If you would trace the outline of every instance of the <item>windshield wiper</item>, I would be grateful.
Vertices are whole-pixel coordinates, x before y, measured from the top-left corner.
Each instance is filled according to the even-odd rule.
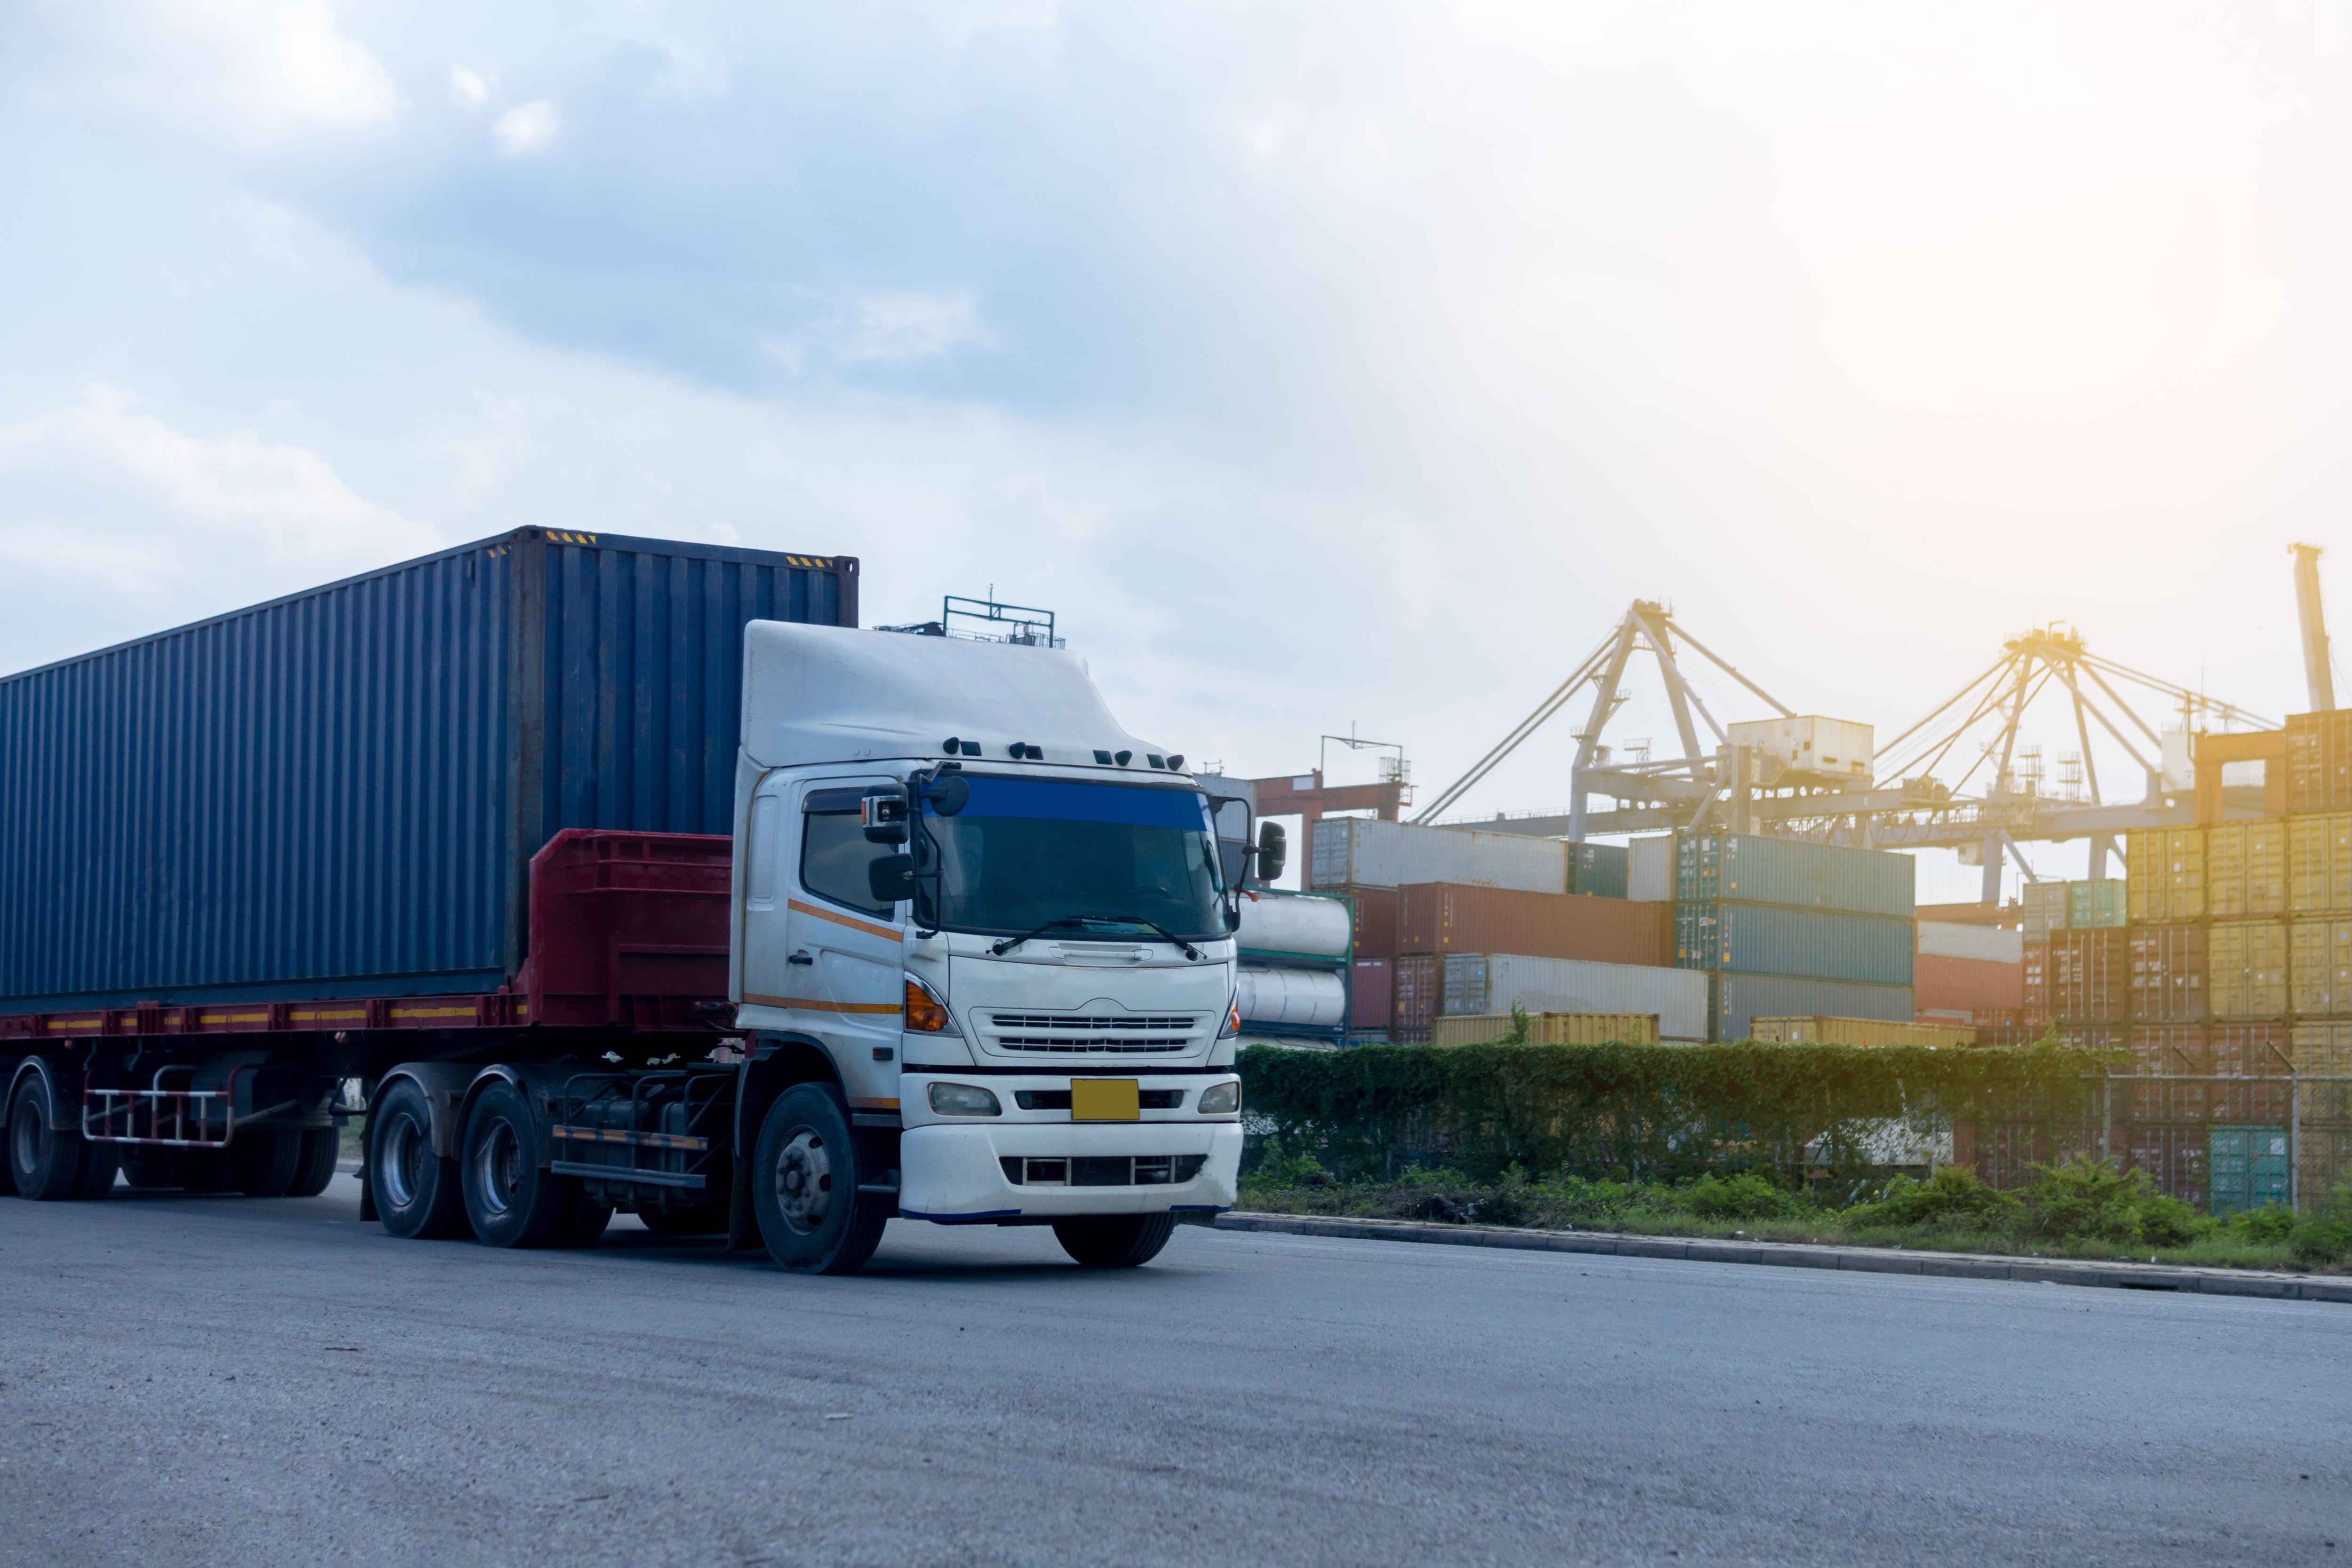
[[[992,945],[991,950],[993,955],[1002,956],[1023,945],[1032,938],[1055,928],[1066,925],[1084,925],[1096,917],[1056,917],[1023,935],[999,941]]]
[[[1003,956],[1034,937],[1053,929],[1069,925],[1126,925],[1140,926],[1157,934],[1180,948],[1191,961],[1199,961],[1202,956],[1194,946],[1155,923],[1139,916],[1128,915],[1102,916],[1056,917],[1021,936],[1002,940],[992,945],[991,950],[994,956]]]
[[[1122,915],[1115,916],[1094,917],[1104,921],[1139,925],[1155,933],[1180,948],[1191,961],[1199,961],[1202,956],[1192,944],[1170,932],[1164,927],[1153,922],[1136,915]]]

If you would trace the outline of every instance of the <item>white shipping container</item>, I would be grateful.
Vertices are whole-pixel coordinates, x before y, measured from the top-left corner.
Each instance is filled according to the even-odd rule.
[[[1244,1027],[1338,1029],[1345,1019],[1346,1008],[1345,980],[1337,970],[1243,967],[1238,971],[1237,998]]]
[[[1243,897],[1237,945],[1246,952],[1289,955],[1340,960],[1349,953],[1353,921],[1348,903],[1338,897],[1263,892],[1257,897]]]
[[[1917,952],[1922,955],[2008,964],[2021,964],[2024,938],[2022,931],[1941,922],[1921,921],[1917,923]]]
[[[1705,971],[1510,955],[1454,955],[1444,956],[1441,1011],[1444,1015],[1508,1013],[1515,1004],[1529,1012],[1656,1014],[1661,1040],[1700,1041],[1706,1040],[1708,1015],[1707,975]]]
[[[1627,896],[1630,901],[1672,902],[1675,896],[1675,837],[1671,833],[1631,839],[1628,845],[1629,856]]]
[[[1560,841],[1450,828],[1436,828],[1365,819],[1327,819],[1314,823],[1307,884],[1319,890],[1355,886],[1386,888],[1428,883],[1498,887],[1549,893],[1567,893],[1570,883],[1570,847]]]

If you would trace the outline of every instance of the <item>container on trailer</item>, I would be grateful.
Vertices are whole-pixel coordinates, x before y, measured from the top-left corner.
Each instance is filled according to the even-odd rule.
[[[2022,962],[1992,962],[1922,953],[1915,961],[1913,985],[1916,1009],[1923,1013],[1953,1010],[1975,1011],[2024,1007],[2024,973]]]
[[[2128,923],[2127,883],[2112,880],[2069,883],[2069,929],[2121,928]],[[2195,918],[2186,915],[2164,918]]]
[[[2147,1024],[2200,1024],[2208,1015],[2208,948],[2206,928],[2200,924],[2134,926],[2126,933],[2128,970],[2128,1015],[2134,1022]]]
[[[2128,1046],[2135,1059],[2135,1071],[2143,1075],[2200,1076],[2212,1072],[2212,1054],[2208,1027],[2200,1023],[2137,1026],[2129,1031]]]
[[[1241,923],[1235,936],[1243,957],[1279,963],[1344,967],[1350,955],[1354,917],[1348,900],[1341,896],[1255,889],[1240,900]]]
[[[1570,892],[1589,896],[1622,900],[1629,896],[1629,852],[1625,847],[1602,844],[1570,844],[1569,849],[1570,873]]]
[[[1627,897],[1635,901],[1671,902],[1675,896],[1675,837],[1672,833],[1634,838],[1628,844]]]
[[[1441,1014],[1444,990],[1444,959],[1435,956],[1402,956],[1394,961],[1394,988],[1390,1038],[1400,1043],[1427,1043],[1431,1039],[1433,1021]]]
[[[2292,814],[2352,811],[2352,710],[2339,709],[2288,716],[2285,725],[2286,810]]]
[[[2109,928],[2063,932],[2054,935],[2050,947],[2048,1007],[2053,1018],[2066,1023],[2123,1022],[2129,1015],[2129,953],[2125,930]]]
[[[2215,1019],[2266,1019],[2284,1018],[2289,1010],[2288,982],[2289,960],[2288,926],[2282,921],[2215,923],[2208,930],[2209,1014]]]
[[[1703,972],[1655,967],[1614,964],[1509,954],[1453,954],[1443,957],[1440,1015],[1507,1013],[1515,1004],[1531,1012],[1656,1014],[1663,1040],[1694,1041],[1707,1038],[1708,978]]]
[[[1391,887],[1418,883],[1445,882],[1471,885],[1506,887],[1559,894],[1570,887],[1569,845],[1559,841],[1462,829],[1428,827],[1369,819],[1339,818],[1318,821],[1313,827],[1308,883],[1317,891],[1349,886]]]
[[[2068,883],[2043,881],[2027,883],[2021,889],[2020,904],[2023,940],[2028,944],[2046,942],[2053,933],[2068,928],[2071,900]]]
[[[1350,1033],[1384,1034],[1392,1027],[1394,960],[1387,957],[1356,958],[1349,969],[1349,1014]]]
[[[2321,1077],[2352,1077],[2352,1020],[2331,1021],[2298,1021],[2290,1027],[2290,1056],[2297,1073]]]
[[[2205,829],[2194,826],[2134,831],[2126,836],[2126,894],[2084,894],[2084,888],[2114,888],[2113,883],[2077,883],[2070,884],[2070,925],[2179,922],[2203,919],[2207,915]],[[2116,899],[2123,903],[2115,918],[2089,921],[2081,918],[2082,910]]]
[[[1917,1021],[1807,1015],[1777,1017],[1752,1016],[1749,1033],[1758,1041],[1786,1044],[1836,1044],[1861,1047],[1918,1046],[1953,1049],[1974,1046],[1979,1033],[1973,1027]]]
[[[2292,1073],[2294,1070],[2291,1026],[2282,1022],[2218,1022],[2208,1029],[2212,1074],[2227,1078],[2277,1078]]]
[[[1911,856],[1763,836],[1717,832],[1676,836],[1676,901],[1699,904],[1732,901],[1909,918],[1914,914],[1915,863]]]
[[[2024,937],[2020,931],[1993,926],[1923,920],[1916,922],[1917,953],[1927,956],[2013,966],[2021,963]]]
[[[526,952],[531,855],[564,827],[709,834],[731,832],[744,623],[753,618],[855,625],[857,561],[530,528],[0,679],[0,1008],[21,1011],[216,998],[253,1000],[494,991],[516,976]]]
[[[1811,977],[1892,986],[1909,986],[1913,980],[1916,938],[1910,920],[1772,904],[1680,903],[1675,905],[1675,962],[1682,967]]]
[[[1244,1030],[1338,1030],[1347,1019],[1347,994],[1344,976],[1339,971],[1243,964],[1237,973],[1237,1001]]]
[[[2338,917],[2298,920],[2289,923],[2289,1009],[2295,1017],[2316,1019],[2352,1016],[2352,918]]]
[[[1916,1016],[1911,988],[1789,977],[1717,973],[1709,975],[1713,1036],[1718,1041],[1748,1039],[1753,1017],[1824,1016],[1909,1021]]]
[[[1542,1012],[1527,1015],[1528,1030],[1525,1044],[1537,1045],[1659,1044],[1659,1020],[1655,1015],[1567,1012]],[[1444,1047],[1504,1042],[1517,1021],[1513,1014],[1443,1016],[1434,1021],[1432,1042]]]
[[[2257,821],[2211,824],[2205,831],[2206,916],[2215,919],[2274,918],[2289,912],[2288,865],[2289,823],[2277,818]]]
[[[1400,953],[1507,952],[1614,963],[1662,966],[1673,963],[1670,906],[1575,894],[1538,893],[1437,883],[1407,885],[1398,890],[1397,943]]]

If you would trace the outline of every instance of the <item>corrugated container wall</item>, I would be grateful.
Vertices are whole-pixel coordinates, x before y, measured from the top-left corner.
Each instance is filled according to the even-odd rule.
[[[1313,827],[1308,881],[1318,892],[1355,886],[1391,887],[1420,883],[1448,882],[1470,885],[1507,887],[1559,894],[1570,889],[1569,845],[1559,841],[1459,829],[1428,827],[1369,819],[1342,818],[1319,820]]]
[[[1696,1042],[1707,1037],[1708,978],[1703,972],[1503,954],[1455,955],[1443,958],[1441,1013],[1447,1015],[1507,1013],[1515,1003],[1531,1012],[1657,1014],[1662,1039]]]
[[[1394,959],[1387,957],[1358,957],[1350,967],[1349,980],[1349,1024],[1351,1032],[1384,1033],[1391,1028],[1394,994]]]
[[[2069,1023],[2121,1023],[2129,1016],[2129,952],[2126,931],[2119,929],[2092,929],[2054,934],[2051,942],[2048,976],[2049,1009],[2053,1019]]]
[[[1991,963],[2014,965],[2022,962],[2023,935],[2016,930],[1921,920],[1916,923],[1918,954]]]
[[[1570,893],[1622,900],[1629,897],[1630,852],[1624,847],[1601,844],[1570,844]]]
[[[2290,1011],[2298,1018],[2315,1019],[2352,1016],[2352,917],[2298,920],[2289,925]]]
[[[1659,1023],[1655,1015],[1571,1013],[1538,1013],[1528,1015],[1527,1045],[1654,1044],[1660,1042]],[[1448,1047],[1503,1042],[1517,1020],[1512,1014],[1444,1016],[1434,1021],[1432,1043]]]
[[[1964,1048],[1977,1044],[1978,1032],[1972,1026],[1927,1024],[1912,1021],[1830,1017],[1814,1015],[1778,1018],[1757,1015],[1750,1019],[1751,1036],[1761,1042],[1791,1044],[1822,1043],[1872,1048],[1894,1046],[1924,1046],[1941,1049]]]
[[[1713,1039],[1730,1041],[1750,1038],[1750,1022],[1755,1016],[1777,1017],[1814,1016],[1910,1021],[1914,1015],[1913,994],[1909,987],[1889,987],[1787,977],[1717,974],[1711,976]]]
[[[2205,830],[2206,915],[2216,920],[2275,917],[2288,913],[2288,823],[2276,820],[2213,824]]]
[[[1732,902],[1775,904],[1909,918],[1915,913],[1915,863],[1910,856],[1754,835],[1717,832],[1677,837],[1676,900],[1692,904]]]
[[[2127,883],[2112,880],[2074,882],[2068,885],[2069,929],[2119,929],[2129,923]],[[2173,901],[2176,907],[2187,907],[2189,901],[2185,895]],[[2168,919],[2187,919],[2198,916],[2184,914],[2163,916]],[[2201,883],[2194,903],[2201,912]]]
[[[2208,930],[2209,1004],[2210,1016],[2217,1019],[2282,1019],[2288,1012],[2289,927],[2283,922],[2242,922],[2213,924]]]
[[[1394,990],[1390,1029],[1391,1039],[1400,1043],[1429,1043],[1434,1018],[1440,1016],[1444,988],[1444,959],[1433,955],[1401,957],[1394,961]]]
[[[2352,710],[2339,709],[2289,716],[2285,726],[2286,770],[2286,810],[2292,814],[2352,811]]]
[[[1671,906],[1577,895],[1462,886],[1441,883],[1412,885],[1398,889],[1397,944],[1399,953],[1506,952],[1622,964],[1667,965],[1672,963]]]
[[[1759,904],[1685,904],[1675,905],[1676,963],[1683,967],[1812,977],[1894,986],[1912,984],[1916,940],[1909,920]]]
[[[2206,927],[2200,924],[2131,927],[2126,933],[2129,1018],[2137,1024],[2200,1024],[2207,1017],[2208,950]]]
[[[2115,883],[2083,882],[2070,884],[2070,925],[2119,925],[2130,922],[2165,923],[2197,920],[2206,917],[2205,831],[2199,827],[2139,830],[2126,835],[2126,896],[2120,888],[2112,894],[2088,891],[2114,888]],[[2109,900],[2119,902],[2111,918],[2085,919],[2085,913],[2106,914]]]
[[[2000,963],[1952,957],[1923,952],[1915,960],[1913,984],[1918,1011],[2015,1009],[2025,1006],[2023,962]]]
[[[2026,944],[2045,943],[2053,933],[2068,928],[2070,905],[2069,884],[2063,882],[2045,881],[2026,883],[2021,891],[2021,936]]]
[[[2288,823],[2288,913],[2298,915],[2352,913],[2352,814],[2336,814],[2291,819]]]
[[[0,1004],[25,1010],[205,998],[411,994],[493,988],[517,972],[524,949],[529,856],[566,826],[721,834],[730,831],[743,624],[751,618],[856,624],[857,561],[528,528],[0,680]]]

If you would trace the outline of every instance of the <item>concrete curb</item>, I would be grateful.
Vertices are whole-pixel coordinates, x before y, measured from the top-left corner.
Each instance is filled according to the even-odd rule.
[[[1229,1211],[1214,1217],[1214,1228],[1227,1230],[1468,1246],[1579,1254],[2021,1281],[2336,1302],[2352,1305],[2352,1277],[2315,1277],[2273,1272],[2048,1259],[2021,1259],[1942,1252],[1704,1239],[1677,1239],[1592,1232],[1557,1232],[1503,1228]]]

